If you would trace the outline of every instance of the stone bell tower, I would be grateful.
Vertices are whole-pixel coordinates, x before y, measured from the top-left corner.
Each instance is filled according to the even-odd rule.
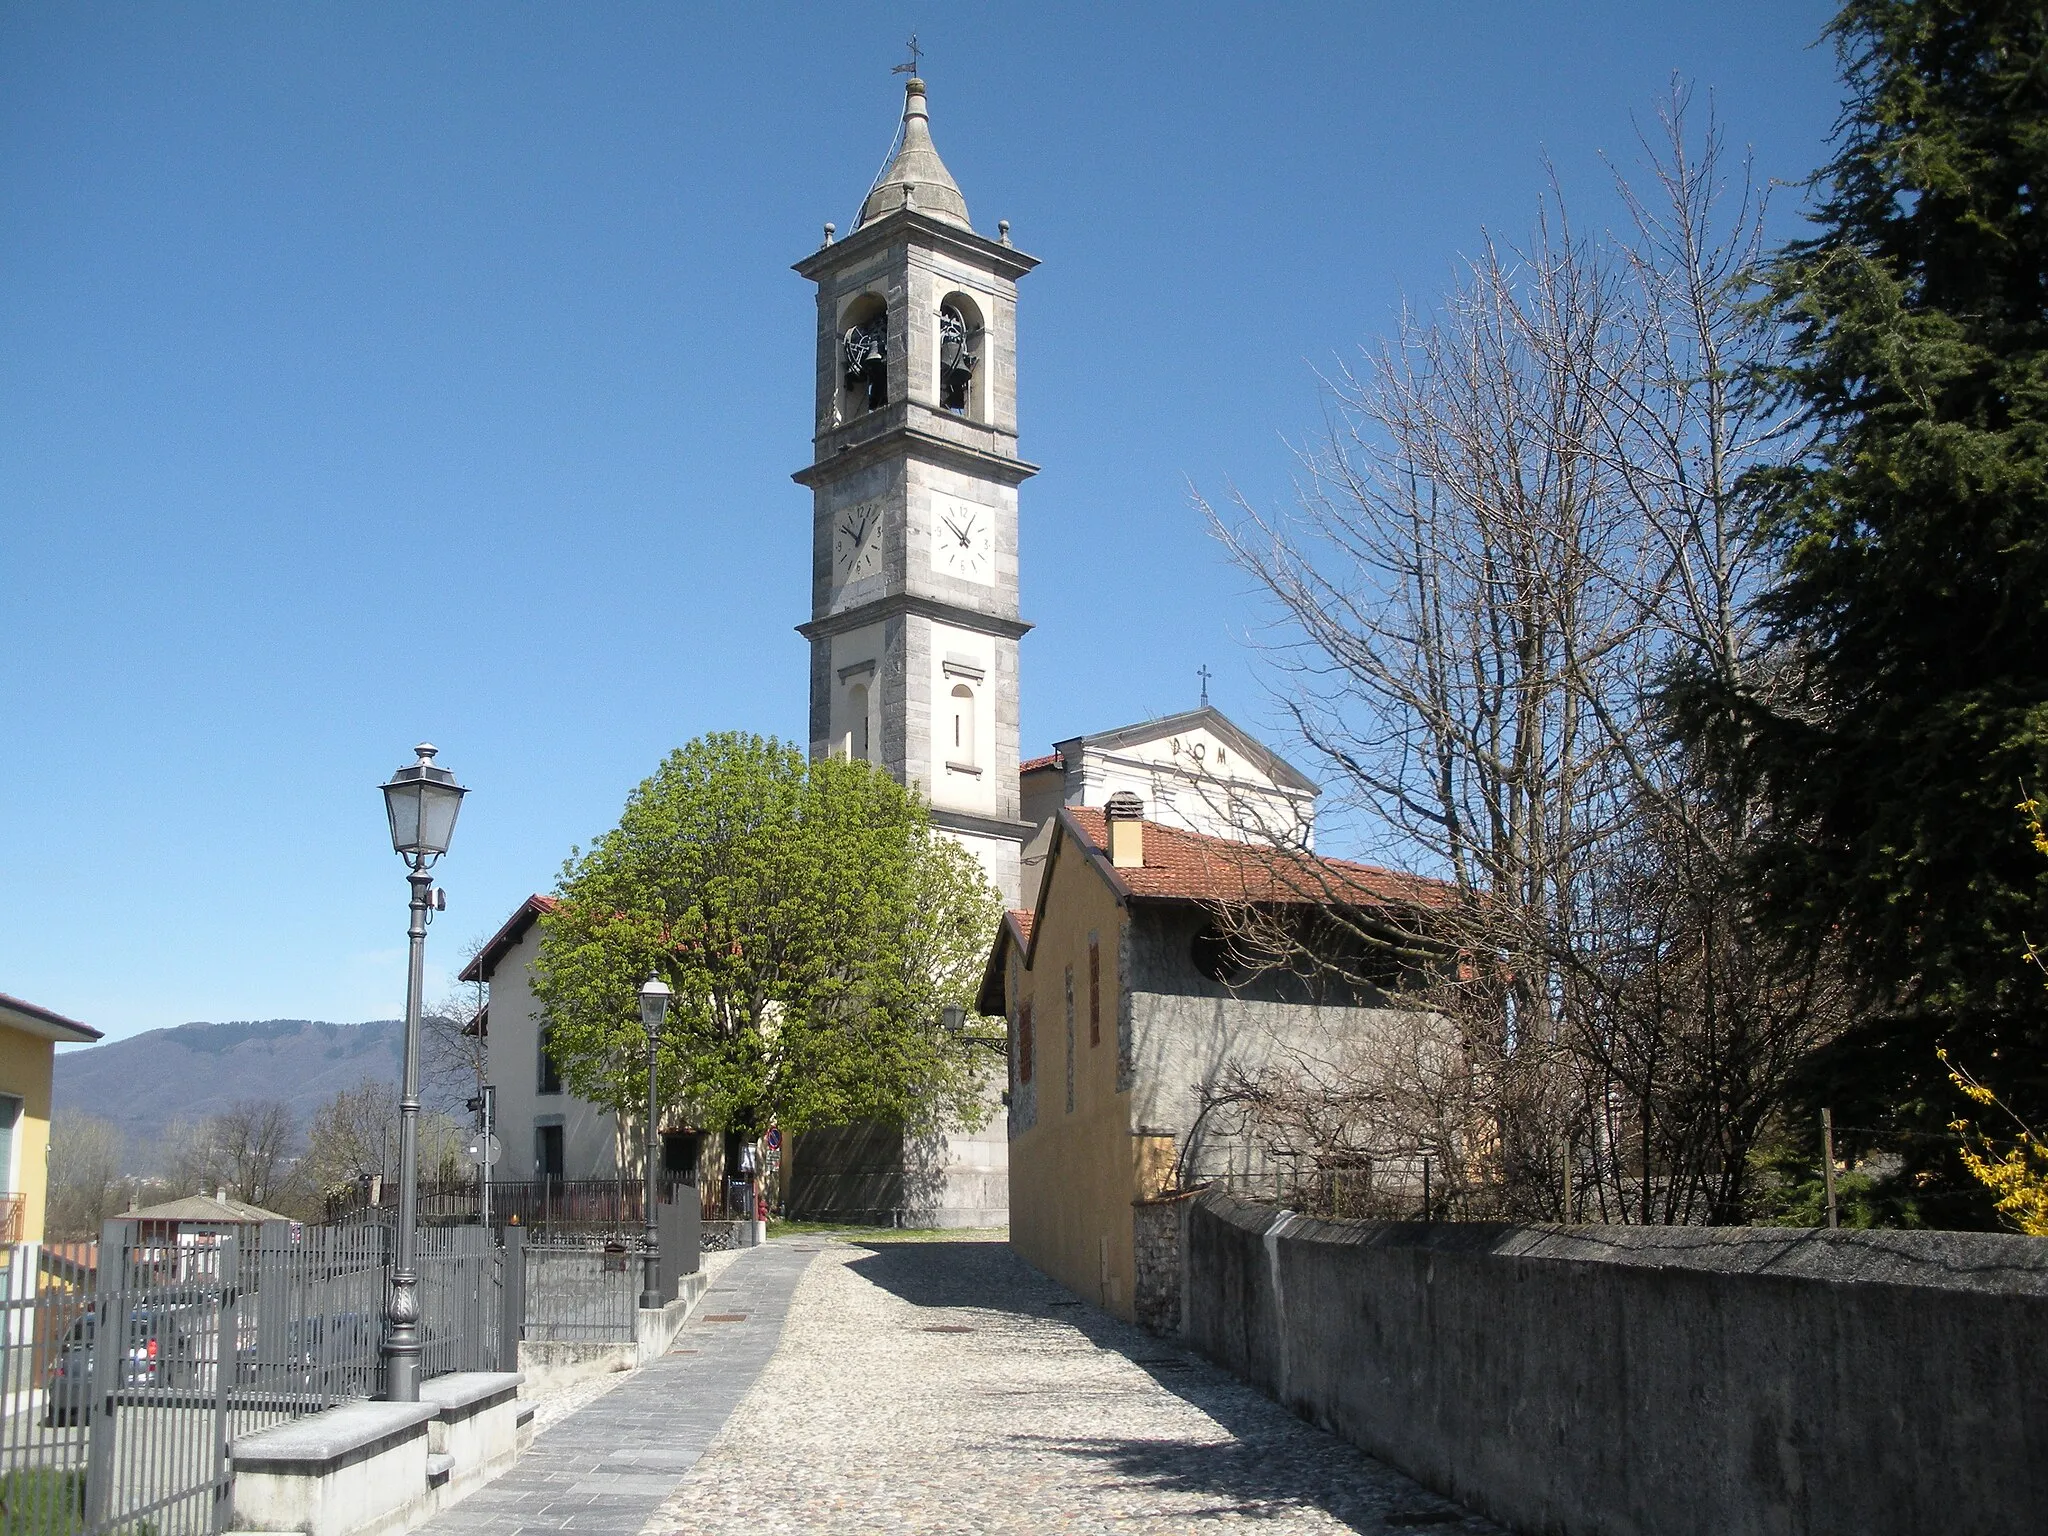
[[[798,631],[810,641],[810,749],[874,762],[927,798],[936,824],[976,854],[1008,906],[1018,902],[1020,848],[1031,829],[1019,819],[1018,639],[1030,628],[1018,615],[1018,485],[1036,470],[1017,455],[1015,283],[1037,263],[1009,245],[1007,223],[994,240],[972,229],[964,199],[930,140],[924,81],[908,80],[899,149],[844,240],[827,224],[825,243],[794,269],[817,284],[817,361],[814,460],[793,477],[814,495],[812,616]]]

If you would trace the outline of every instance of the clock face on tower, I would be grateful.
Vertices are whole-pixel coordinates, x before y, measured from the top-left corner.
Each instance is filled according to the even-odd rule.
[[[993,516],[989,508],[937,493],[932,498],[933,521],[932,528],[934,568],[942,574],[986,584],[994,581],[993,538]]]
[[[847,582],[875,575],[880,569],[882,506],[881,501],[867,501],[841,509],[833,518],[833,569],[835,581]]]

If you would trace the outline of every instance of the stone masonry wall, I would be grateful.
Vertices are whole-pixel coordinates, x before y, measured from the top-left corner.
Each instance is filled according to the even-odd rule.
[[[1183,1195],[1135,1202],[1133,1208],[1135,1259],[1134,1309],[1137,1323],[1155,1334],[1176,1335],[1182,1330],[1182,1262],[1184,1227],[1191,1197]]]
[[[1458,1501],[1528,1533],[1655,1533],[1659,1536],[1895,1536],[1940,1531],[2006,1536],[2041,1530],[2040,1469],[2048,1460],[2048,1241],[2000,1234],[1317,1222],[1208,1193],[1188,1213],[1183,1312],[1190,1343],[1303,1415]]]

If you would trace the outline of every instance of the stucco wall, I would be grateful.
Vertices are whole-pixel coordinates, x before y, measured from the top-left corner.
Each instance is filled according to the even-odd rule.
[[[1426,1025],[1427,1016],[1402,1008],[1317,1002],[1301,979],[1287,974],[1260,976],[1232,988],[1197,972],[1189,958],[1195,936],[1210,920],[1198,907],[1145,905],[1136,910],[1130,931],[1132,1123],[1188,1138],[1201,1114],[1203,1090],[1226,1084],[1233,1066],[1255,1076],[1297,1061],[1329,1063],[1360,1047],[1376,1032],[1398,1037]],[[1235,1135],[1236,1121],[1226,1113],[1206,1120],[1186,1158],[1186,1181],[1230,1172],[1260,1174],[1268,1171],[1259,1147]]]
[[[564,1131],[564,1177],[570,1180],[613,1177],[618,1173],[615,1122],[610,1114],[568,1092],[539,1094],[539,1005],[530,991],[529,972],[540,945],[541,931],[536,922],[498,963],[492,973],[487,1048],[490,1079],[497,1087],[497,1132],[503,1151],[494,1175],[507,1180],[535,1178],[535,1126],[556,1116]]]
[[[20,1119],[15,1128],[12,1170],[0,1169],[10,1191],[25,1195],[20,1240],[40,1242],[44,1234],[46,1189],[54,1046],[51,1041],[0,1025],[0,1092],[19,1096],[23,1101]]]
[[[1054,887],[1042,909],[1045,927],[1034,938],[1035,967],[1021,974],[1011,1005],[1013,1075],[1021,1069],[1016,1037],[1018,1004],[1030,1001],[1034,1018],[1034,1082],[1024,1085],[1013,1078],[1009,1152],[1011,1243],[1029,1263],[1121,1318],[1132,1319],[1135,1272],[1131,1203],[1139,1192],[1128,1097],[1118,1086],[1119,934],[1124,915],[1106,882],[1081,858],[1063,856],[1053,869]],[[1091,1039],[1088,957],[1090,933],[1096,936],[1100,958],[1100,1038]]]
[[[1311,1222],[1209,1194],[1194,1204],[1187,1227],[1184,1310],[1190,1341],[1302,1414],[1441,1491],[1522,1531],[1690,1536],[1886,1536],[1943,1531],[1999,1536],[2042,1529],[2040,1470],[2048,1461],[2048,1242],[2002,1235]]]

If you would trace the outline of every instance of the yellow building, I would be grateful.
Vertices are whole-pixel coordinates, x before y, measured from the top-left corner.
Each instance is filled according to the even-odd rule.
[[[1446,905],[1452,892],[1437,882],[1345,861],[1276,855],[1268,847],[1145,820],[1138,796],[1120,791],[1101,806],[1061,805],[1049,830],[1034,911],[1008,913],[989,959],[978,1003],[981,1013],[1008,1019],[1010,1067],[1008,1106],[1011,1244],[1026,1260],[1082,1297],[1127,1320],[1139,1316],[1138,1210],[1177,1180],[1182,1187],[1226,1172],[1258,1177],[1263,1151],[1202,1110],[1206,1094],[1236,1071],[1254,1075],[1290,1054],[1417,1017],[1395,1002],[1398,978],[1337,997],[1291,973],[1262,974],[1239,965],[1217,927],[1217,913],[1233,907],[1292,908],[1333,902],[1411,914]]]
[[[100,1031],[20,999],[0,993],[0,1182],[0,1242],[41,1242],[44,1228],[54,1052],[56,1043],[90,1043],[101,1039]]]

